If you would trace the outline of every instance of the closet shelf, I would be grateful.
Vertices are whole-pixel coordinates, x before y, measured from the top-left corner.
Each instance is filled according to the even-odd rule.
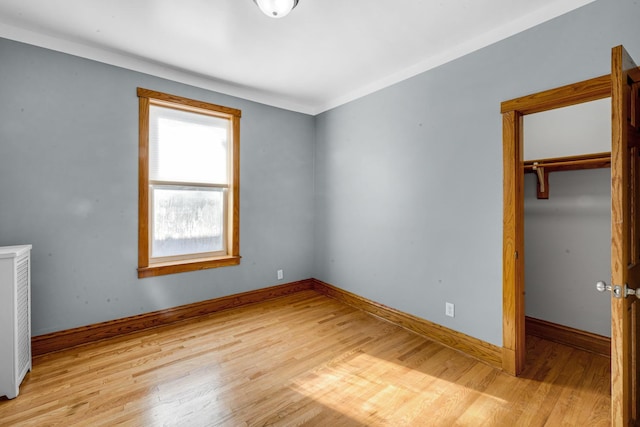
[[[602,153],[597,153],[563,157],[532,160],[524,161],[524,173],[535,173],[537,176],[537,199],[549,199],[549,193],[548,174],[552,172],[590,169],[605,168],[609,168],[611,164],[611,155],[609,151]]]

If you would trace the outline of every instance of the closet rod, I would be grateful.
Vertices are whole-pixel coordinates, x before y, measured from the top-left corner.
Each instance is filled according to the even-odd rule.
[[[553,158],[534,160],[529,160],[524,162],[524,173],[536,173],[536,168],[543,168],[547,172],[571,170],[606,168],[610,167],[611,161],[611,156],[609,152],[591,154]]]

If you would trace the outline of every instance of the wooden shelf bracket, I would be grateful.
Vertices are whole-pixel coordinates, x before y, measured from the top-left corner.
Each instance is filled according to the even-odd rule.
[[[538,162],[534,162],[532,166],[532,170],[535,171],[538,179],[537,182],[537,199],[549,199],[548,171],[546,171],[544,166],[538,166]]]

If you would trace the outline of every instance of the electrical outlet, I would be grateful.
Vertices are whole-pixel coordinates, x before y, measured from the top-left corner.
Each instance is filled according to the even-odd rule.
[[[453,317],[454,317],[455,309],[455,307],[453,303],[446,302],[445,305],[445,312],[446,316]]]
[[[279,280],[283,280],[283,271],[284,270],[280,269],[278,270],[277,271],[277,279]]]

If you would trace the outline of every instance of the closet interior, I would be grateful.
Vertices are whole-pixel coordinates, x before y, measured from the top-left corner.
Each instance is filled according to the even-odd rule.
[[[524,116],[523,127],[525,189],[524,193],[525,230],[524,234],[525,254],[525,308],[527,333],[553,339],[555,335],[582,336],[568,341],[579,343],[581,338],[598,342],[602,353],[607,352],[611,316],[610,301],[594,290],[596,281],[611,278],[610,256],[611,226],[611,177],[610,173],[611,113],[610,98]]]

